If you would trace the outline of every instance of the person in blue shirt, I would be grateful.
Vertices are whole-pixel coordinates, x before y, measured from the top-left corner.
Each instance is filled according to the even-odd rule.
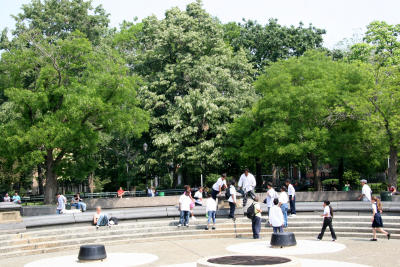
[[[17,192],[16,191],[13,197],[12,196],[12,201],[16,204],[21,204],[21,199]]]

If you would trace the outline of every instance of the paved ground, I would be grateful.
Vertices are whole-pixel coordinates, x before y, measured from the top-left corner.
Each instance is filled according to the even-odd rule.
[[[194,240],[183,240],[155,242],[135,243],[134,242],[124,245],[110,246],[106,248],[108,253],[126,252],[127,253],[150,253],[158,256],[159,260],[145,266],[157,266],[175,264],[192,263],[203,257],[217,255],[229,254],[225,247],[234,244],[252,242],[252,239],[214,239],[210,240],[204,239],[198,239]],[[359,239],[342,239],[337,242],[346,245],[346,249],[335,253],[329,253],[309,255],[299,255],[295,257],[301,258],[339,261],[362,264],[371,266],[382,267],[391,266],[389,267],[400,266],[400,259],[398,256],[400,249],[400,240],[380,240],[377,242],[371,242],[367,240]],[[6,266],[21,267],[28,263],[41,259],[69,255],[78,255],[78,250],[71,250],[62,252],[20,257],[18,258],[0,259],[0,266]],[[264,241],[269,243],[269,239]]]

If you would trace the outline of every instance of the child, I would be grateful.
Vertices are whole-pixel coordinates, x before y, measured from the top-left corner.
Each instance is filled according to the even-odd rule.
[[[213,224],[212,230],[215,230],[215,220],[217,204],[215,199],[213,197],[209,197],[207,201],[206,212],[208,216],[208,222],[206,227],[205,230],[209,230],[209,226],[212,220]]]
[[[279,202],[279,201],[276,197],[273,201],[273,205],[270,210],[269,217],[269,223],[272,225],[274,233],[283,232],[284,219],[283,214],[281,208],[278,206]]]
[[[333,214],[333,210],[331,206],[329,201],[324,201],[323,205],[324,209],[323,215],[320,216],[324,218],[323,223],[323,225],[321,231],[321,232],[318,236],[317,240],[322,240],[323,236],[327,226],[329,226],[332,238],[332,241],[336,241],[336,235],[332,225]]]
[[[373,216],[372,218],[373,238],[372,237],[371,241],[377,241],[376,234],[376,230],[378,230],[383,233],[385,233],[389,241],[391,234],[383,230],[383,223],[381,215],[382,209],[382,205],[380,199],[377,199],[379,198],[373,196],[371,199],[372,205]]]
[[[184,226],[189,227],[189,223],[190,207],[191,203],[193,203],[191,198],[190,195],[190,191],[185,191],[183,195],[179,198],[179,204],[180,218],[180,222],[178,225],[178,227]]]
[[[230,195],[228,200],[230,208],[230,212],[228,218],[235,220],[235,216],[236,200],[237,199],[236,196],[235,182],[233,179],[230,184],[230,187],[227,189],[225,190],[229,190]]]

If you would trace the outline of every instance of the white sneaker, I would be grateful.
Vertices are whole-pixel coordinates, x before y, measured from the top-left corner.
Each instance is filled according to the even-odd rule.
[[[296,217],[296,214],[291,214],[290,217]]]
[[[183,224],[178,224],[177,227],[181,227],[182,225]]]
[[[197,220],[194,215],[193,215],[191,219],[195,221]]]

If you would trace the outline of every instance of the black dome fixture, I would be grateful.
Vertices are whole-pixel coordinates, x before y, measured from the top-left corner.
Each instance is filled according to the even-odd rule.
[[[296,239],[294,233],[288,232],[285,232],[281,233],[273,233],[271,239],[270,243],[271,247],[281,248],[285,247],[294,246],[297,244]]]
[[[79,261],[94,261],[103,260],[107,258],[106,250],[105,249],[104,245],[82,245],[80,248],[78,257]]]

